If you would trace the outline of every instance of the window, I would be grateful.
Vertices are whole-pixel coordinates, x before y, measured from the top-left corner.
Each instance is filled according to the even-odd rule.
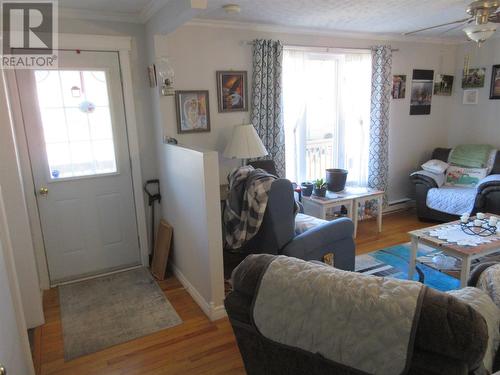
[[[57,71],[41,70],[35,72],[35,77],[38,100],[51,179],[56,179],[113,173],[117,171],[116,161],[106,75],[105,71],[70,71],[65,70]]]
[[[288,179],[299,182],[325,177],[325,168],[343,168],[349,171],[347,184],[352,185],[367,186],[369,133],[371,90],[371,56],[370,51],[342,52],[286,48],[284,53],[283,76],[283,98],[286,157],[286,174]]]

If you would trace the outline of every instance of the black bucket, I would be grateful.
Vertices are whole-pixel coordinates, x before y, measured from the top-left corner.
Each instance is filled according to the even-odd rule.
[[[345,188],[348,172],[347,170],[341,169],[326,169],[326,178],[327,188],[329,191],[338,192],[344,190]]]

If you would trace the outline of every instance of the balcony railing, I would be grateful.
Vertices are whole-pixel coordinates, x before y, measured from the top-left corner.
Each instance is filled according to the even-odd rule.
[[[306,145],[306,170],[307,180],[310,181],[319,178],[325,178],[325,169],[332,168],[333,162],[333,141],[332,137],[327,139],[307,140]]]

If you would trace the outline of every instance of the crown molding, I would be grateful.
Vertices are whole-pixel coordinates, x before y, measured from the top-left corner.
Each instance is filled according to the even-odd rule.
[[[67,49],[71,50],[77,47],[82,50],[114,51],[130,51],[132,47],[132,38],[128,36],[94,35],[64,33],[60,33],[59,36],[58,47],[62,49]]]
[[[138,13],[111,12],[80,9],[60,7],[59,10],[59,17],[62,19],[80,19],[98,21],[123,22],[130,23],[142,23]]]
[[[372,33],[350,32],[302,27],[296,27],[267,24],[208,19],[193,18],[182,26],[189,26],[219,28],[235,29],[277,33],[327,36],[350,39],[356,39],[382,41],[412,42],[438,44],[442,44],[455,45],[464,43],[464,39],[458,38],[447,38],[416,36],[405,36],[397,34],[382,34]]]

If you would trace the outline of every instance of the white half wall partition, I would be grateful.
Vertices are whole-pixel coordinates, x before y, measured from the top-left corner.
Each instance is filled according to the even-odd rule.
[[[162,158],[162,164],[160,174],[162,201],[162,217],[173,226],[173,244],[172,265],[174,273],[200,307],[212,321],[226,316],[223,304],[224,295],[222,233],[219,178],[218,152],[191,148],[178,145],[162,144],[159,151]]]

